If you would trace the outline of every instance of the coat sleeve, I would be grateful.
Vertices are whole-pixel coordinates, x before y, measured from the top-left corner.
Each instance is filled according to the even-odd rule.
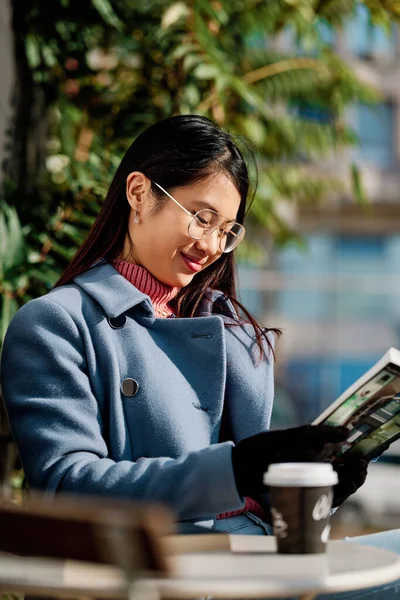
[[[212,445],[199,451],[188,453],[179,457],[141,458],[135,462],[127,461],[116,462],[108,457],[108,450],[103,434],[103,421],[99,405],[92,390],[87,370],[84,344],[76,323],[67,310],[51,299],[45,297],[30,302],[17,313],[10,325],[4,342],[1,366],[1,381],[4,400],[23,466],[29,483],[32,487],[54,491],[115,496],[168,504],[180,520],[213,517],[219,513],[241,508],[243,503],[236,489],[231,458],[232,443],[228,442]]]

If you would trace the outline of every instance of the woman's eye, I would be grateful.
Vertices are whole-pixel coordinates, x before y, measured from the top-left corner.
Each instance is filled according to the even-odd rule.
[[[208,226],[209,224],[209,220],[198,214],[197,219],[200,225],[204,226]]]

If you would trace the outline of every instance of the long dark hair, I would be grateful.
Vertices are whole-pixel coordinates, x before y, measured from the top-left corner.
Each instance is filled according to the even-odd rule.
[[[95,262],[102,258],[112,261],[121,254],[127,233],[130,207],[126,197],[126,179],[133,170],[143,172],[151,181],[155,181],[168,191],[200,181],[213,174],[221,172],[230,178],[239,192],[241,199],[236,221],[243,224],[250,185],[249,174],[243,155],[229,134],[225,132],[208,119],[197,115],[173,116],[154,124],[142,132],[129,147],[116,172],[103,205],[88,237],[56,284],[60,286],[71,282],[75,277],[91,268]],[[208,268],[196,275],[188,285],[181,289],[175,300],[174,308],[178,317],[193,317],[200,302],[208,288],[220,290],[230,299],[241,316],[241,321],[248,321],[253,327],[260,352],[263,357],[266,342],[269,350],[273,351],[268,332],[280,333],[275,329],[268,329],[261,327],[237,299],[235,258],[232,252],[224,254]],[[156,210],[161,210],[168,198],[153,183],[151,190],[157,201]]]

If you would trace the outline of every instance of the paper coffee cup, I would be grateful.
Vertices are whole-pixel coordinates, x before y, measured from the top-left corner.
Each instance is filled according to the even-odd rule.
[[[278,552],[288,554],[316,554],[325,552],[330,530],[329,521],[333,498],[333,486],[338,483],[338,476],[329,463],[279,463],[272,464],[264,475],[263,483],[269,487],[274,534],[276,538]]]

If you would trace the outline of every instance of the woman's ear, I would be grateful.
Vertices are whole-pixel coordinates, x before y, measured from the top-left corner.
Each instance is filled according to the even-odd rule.
[[[151,187],[151,182],[142,172],[134,171],[128,175],[126,182],[126,191],[127,199],[132,209],[137,211],[143,206],[143,202],[145,194],[149,191]]]

